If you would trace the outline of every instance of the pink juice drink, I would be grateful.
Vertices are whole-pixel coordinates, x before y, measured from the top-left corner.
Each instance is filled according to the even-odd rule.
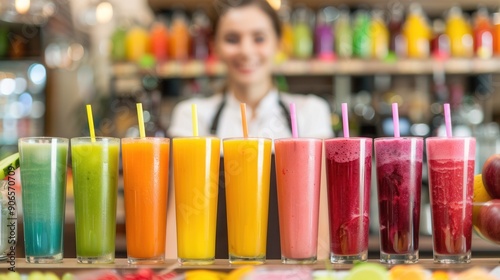
[[[431,203],[433,236],[434,261],[442,263],[465,263],[470,262],[470,257],[472,226],[472,208],[473,186],[475,155],[475,138],[441,138],[433,137],[426,139]]]
[[[378,191],[380,234],[381,262],[386,263],[413,263],[418,261],[420,205],[422,174],[423,138],[411,137],[413,138],[375,138],[375,146],[377,181]]]
[[[322,139],[295,138],[275,140],[276,170],[278,202],[282,263],[315,263],[317,254],[319,200],[321,177]]]
[[[331,263],[347,263],[367,259],[369,227],[369,209],[371,174],[372,152],[372,139],[366,138],[336,138],[325,140],[327,179],[328,201],[329,207],[330,229]]]

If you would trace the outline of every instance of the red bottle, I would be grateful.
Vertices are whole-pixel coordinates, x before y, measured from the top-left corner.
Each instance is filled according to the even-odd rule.
[[[493,35],[492,30],[493,30],[489,16],[488,11],[484,8],[480,8],[477,12],[475,17],[474,24],[473,34],[474,42],[474,51],[475,55],[481,58],[488,58],[492,57],[493,51]]]

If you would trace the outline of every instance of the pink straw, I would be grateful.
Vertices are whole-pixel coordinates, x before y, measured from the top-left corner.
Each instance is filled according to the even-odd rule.
[[[291,103],[289,107],[290,109],[290,114],[292,130],[292,137],[294,138],[298,138],[297,121],[296,114],[296,110],[295,103]]]
[[[348,116],[348,112],[347,103],[342,103],[342,112],[343,130],[344,136],[345,138],[349,138],[349,129]]]
[[[394,130],[394,137],[399,138],[400,136],[399,119],[398,108],[398,104],[396,103],[392,103],[393,122]]]
[[[444,106],[444,115],[445,119],[446,133],[447,137],[452,137],[452,127],[451,120],[450,105],[449,103],[445,103]]]

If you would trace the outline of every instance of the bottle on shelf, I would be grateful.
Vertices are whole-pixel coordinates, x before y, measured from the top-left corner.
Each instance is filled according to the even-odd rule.
[[[312,12],[309,8],[303,7],[299,7],[294,11],[293,16],[293,26],[294,48],[294,57],[302,59],[308,59],[312,57],[313,51],[313,42],[311,26],[311,21],[313,17]]]
[[[491,58],[493,54],[493,42],[492,27],[488,11],[486,8],[482,7],[477,10],[475,15],[474,22],[473,34],[474,42],[474,52],[477,57],[482,58]]]
[[[153,24],[150,31],[150,36],[152,53],[155,58],[157,62],[161,62],[165,61],[168,57],[168,30],[166,25],[163,20],[159,20],[154,23]]]
[[[369,14],[365,9],[361,9],[356,12],[354,19],[353,28],[353,42],[352,40],[353,48],[353,56],[360,58],[369,58],[371,54],[371,45],[370,18]]]
[[[449,11],[447,16],[445,33],[448,37],[450,41],[450,52],[452,57],[473,57],[473,41],[471,27],[469,23],[463,14],[462,9],[458,6],[453,6]]]
[[[147,54],[150,52],[150,41],[149,34],[146,29],[138,25],[136,25],[129,29],[126,36],[126,56],[128,61],[137,62]]]
[[[352,45],[353,41],[351,25],[351,21],[349,11],[347,8],[341,10],[338,20],[336,20],[334,29],[335,45],[335,51],[338,57],[343,58],[348,58],[352,57],[353,52]]]
[[[202,10],[198,10],[194,12],[192,19],[191,34],[191,57],[198,60],[204,60],[208,59],[211,53],[209,46],[210,44],[211,29],[211,25],[210,20],[206,13]]]
[[[169,58],[176,60],[187,60],[189,57],[189,46],[190,40],[189,36],[188,21],[186,14],[180,10],[178,10],[173,13],[172,20],[170,28],[169,47],[168,45],[169,54]]]
[[[280,43],[280,47],[277,59],[279,61],[284,61],[292,57],[294,53],[294,40],[293,27],[291,21],[291,9],[286,0],[282,0],[280,8],[278,12],[282,24],[281,29],[282,33]]]
[[[317,14],[317,20],[315,28],[314,37],[314,50],[315,54],[318,59],[323,60],[329,61],[334,59],[334,37],[331,19],[332,19],[337,10],[332,7],[326,7],[319,10]]]
[[[380,60],[386,59],[389,52],[389,31],[385,23],[384,18],[384,14],[382,10],[376,9],[372,11],[372,18],[370,30],[371,32],[371,57],[377,59],[382,59]]]
[[[450,41],[447,35],[444,33],[445,29],[445,24],[443,20],[439,19],[435,19],[433,22],[433,37],[431,41],[431,53],[433,58],[440,60],[446,59],[450,57]]]
[[[409,12],[403,27],[403,33],[405,37],[407,45],[407,54],[409,58],[425,58],[429,57],[430,51],[430,47],[431,31],[423,10],[420,4],[415,2],[410,4]]]
[[[406,57],[407,53],[407,46],[405,38],[402,33],[403,19],[404,14],[403,5],[399,4],[393,4],[390,10],[389,22],[387,26],[389,33],[389,57]]]
[[[127,31],[125,27],[121,25],[120,24],[113,32],[111,36],[111,59],[114,61],[123,61],[127,59],[126,42],[127,35]]]
[[[500,55],[500,12],[497,12],[493,14],[493,32],[492,30],[493,38],[493,52],[496,56]]]

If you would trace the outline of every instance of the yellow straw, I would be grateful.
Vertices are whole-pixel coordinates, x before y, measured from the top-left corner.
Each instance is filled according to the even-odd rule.
[[[197,137],[198,135],[198,125],[197,110],[197,106],[196,104],[192,104],[191,108],[192,110],[192,124],[193,136]]]
[[[242,121],[242,125],[244,138],[247,138],[248,136],[248,129],[246,115],[246,104],[244,103],[240,103],[240,108]]]
[[[91,105],[89,103],[87,106],[86,104],[87,113],[89,128],[90,132],[91,142],[95,142],[95,132],[93,118]]]
[[[137,108],[138,119],[139,129],[140,137],[143,138],[145,137],[145,133],[144,122],[143,114],[142,103],[138,103],[136,104]]]

